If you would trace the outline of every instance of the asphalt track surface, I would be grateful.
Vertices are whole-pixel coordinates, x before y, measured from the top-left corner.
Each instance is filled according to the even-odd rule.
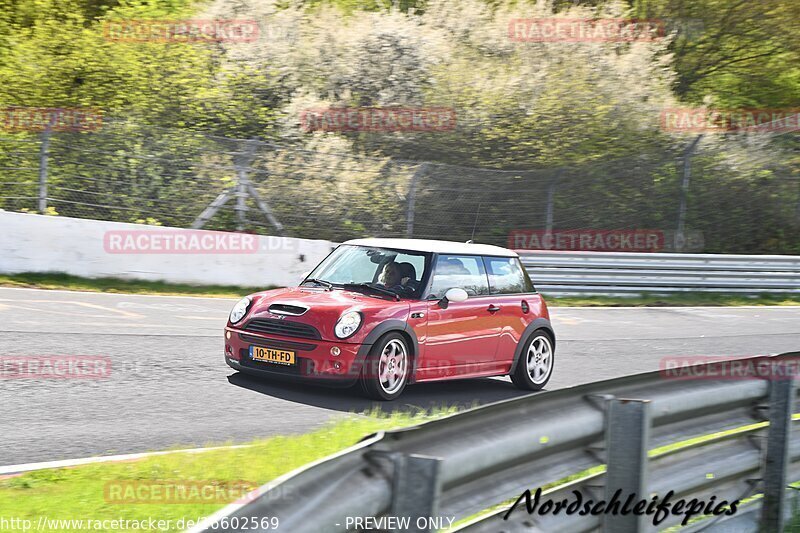
[[[0,465],[6,465],[228,442],[242,442],[258,437],[309,431],[344,413],[368,409],[375,404],[352,391],[264,381],[237,374],[223,360],[222,328],[234,300],[146,296],[0,288],[0,356],[85,355],[110,357],[113,369],[107,378],[96,380],[0,379]],[[555,371],[547,390],[656,369],[664,357],[715,355],[740,356],[771,354],[800,350],[800,307],[696,308],[550,308],[558,340]],[[521,395],[506,378],[495,378],[424,384],[408,387],[399,401],[380,405],[386,410],[413,410],[446,405],[471,406]]]

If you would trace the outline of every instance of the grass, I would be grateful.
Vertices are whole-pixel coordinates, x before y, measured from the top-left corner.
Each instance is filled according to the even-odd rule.
[[[0,275],[0,287],[16,287],[81,291],[113,293],[159,295],[170,295],[204,297],[235,298],[258,291],[275,287],[274,286],[258,287],[247,287],[220,285],[198,285],[171,283],[156,281],[145,281],[114,278],[86,278],[60,273],[24,273],[9,275]]]
[[[768,306],[795,305],[800,305],[800,294],[763,294],[755,296],[749,296],[738,294],[699,293],[690,293],[664,296],[660,295],[647,295],[628,297],[594,296],[559,297],[548,297],[547,302],[550,307],[567,306],[587,307],[600,306],[620,307],[635,306],[648,307],[693,306],[723,306],[764,305]]]
[[[61,273],[24,273],[11,275],[0,275],[0,287],[19,287],[114,293],[238,298],[244,295],[274,287],[275,286],[250,287],[219,285],[202,285],[181,284],[153,281],[143,281],[114,278],[84,278]],[[593,296],[567,297],[546,297],[549,307],[570,306],[588,307],[599,306],[649,306],[658,307],[681,306],[730,306],[753,305],[800,305],[800,295],[785,294],[779,295],[766,294],[755,296],[720,294],[688,293],[668,296],[646,295],[631,297]]]
[[[0,519],[17,518],[31,520],[35,526],[41,515],[50,519],[117,520],[171,520],[170,526],[162,531],[178,531],[188,526],[185,521],[208,516],[225,505],[225,503],[166,503],[162,500],[139,503],[114,503],[105,497],[113,488],[135,481],[153,484],[158,481],[182,482],[195,481],[201,486],[219,485],[225,482],[244,482],[254,488],[301,466],[329,455],[354,444],[370,433],[412,425],[453,413],[455,409],[444,408],[429,412],[383,414],[377,411],[364,416],[352,415],[334,422],[314,432],[293,436],[283,436],[253,441],[248,448],[209,451],[201,454],[171,454],[122,463],[103,463],[70,468],[42,470],[0,480]],[[62,531],[68,529],[62,524],[37,531]],[[91,531],[118,531],[123,528],[107,526]]]

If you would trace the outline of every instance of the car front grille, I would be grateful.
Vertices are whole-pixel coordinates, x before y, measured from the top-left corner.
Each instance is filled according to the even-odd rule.
[[[317,329],[307,324],[293,322],[286,320],[263,318],[253,318],[242,328],[246,331],[265,334],[311,339],[321,339],[321,335]]]
[[[293,341],[290,341],[267,338],[251,335],[243,333],[239,333],[239,338],[243,341],[251,344],[273,348],[280,349],[298,351],[311,351],[317,348],[317,344]]]

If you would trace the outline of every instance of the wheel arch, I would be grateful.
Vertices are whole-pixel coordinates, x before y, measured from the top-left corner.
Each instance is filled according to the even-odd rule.
[[[555,333],[549,320],[544,318],[537,318],[528,325],[524,331],[520,341],[516,347],[511,367],[508,374],[513,374],[517,367],[523,349],[535,331],[541,330],[545,332],[551,340],[553,352],[554,354],[556,350],[556,340]]]
[[[358,350],[356,364],[354,369],[357,376],[361,371],[361,369],[374,344],[386,335],[390,333],[397,333],[403,336],[407,341],[410,353],[411,366],[408,378],[407,376],[408,383],[413,383],[415,379],[417,365],[419,352],[419,342],[415,333],[404,320],[388,320],[379,324],[368,333],[364,342]]]

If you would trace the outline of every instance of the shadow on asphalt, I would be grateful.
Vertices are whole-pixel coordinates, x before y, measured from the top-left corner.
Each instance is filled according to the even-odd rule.
[[[526,392],[519,390],[507,379],[480,378],[415,384],[407,387],[399,399],[391,402],[380,402],[371,400],[363,396],[357,386],[349,388],[336,388],[310,385],[305,383],[294,383],[253,376],[237,372],[228,376],[228,381],[232,384],[271,397],[322,408],[348,412],[361,412],[378,407],[384,412],[414,411],[442,407],[456,407],[462,409],[524,395]]]

